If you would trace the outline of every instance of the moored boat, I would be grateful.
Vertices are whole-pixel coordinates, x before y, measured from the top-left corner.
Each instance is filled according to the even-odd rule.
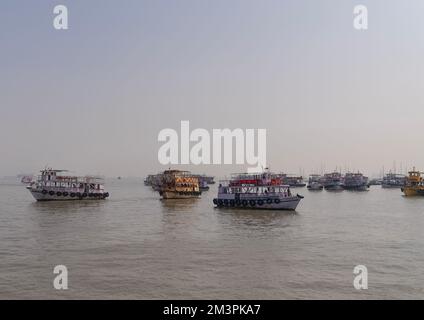
[[[299,195],[292,195],[289,185],[283,185],[280,178],[267,172],[254,174],[241,174],[235,175],[229,180],[220,182],[218,189],[218,196],[212,200],[216,207],[228,207],[244,209],[258,209],[281,210],[295,210],[303,196]]]
[[[148,186],[152,186],[154,183],[154,182],[156,175],[150,174],[144,179],[144,185]]]
[[[405,184],[401,189],[401,190],[405,195],[406,196],[424,196],[424,181],[420,171],[415,170],[414,166],[413,170],[408,172],[409,175],[406,179]]]
[[[206,191],[210,189],[209,185],[216,183],[214,182],[214,178],[215,177],[197,174],[196,174],[192,176],[195,177],[197,177],[199,182],[199,187],[201,191]]]
[[[346,173],[343,180],[342,186],[345,190],[364,191],[368,190],[369,187],[368,182],[368,178],[361,173],[357,172],[359,173]]]
[[[198,178],[194,175],[187,171],[175,170],[166,170],[161,174],[157,176],[156,188],[159,193],[163,199],[176,199],[199,198],[202,192],[201,192]]]
[[[286,174],[282,173],[278,175],[281,179],[282,184],[287,185],[291,187],[305,187],[306,185],[307,184],[303,181],[303,177],[301,176],[287,175],[289,174]]]
[[[322,183],[322,176],[317,174],[313,174],[309,176],[309,178],[307,188],[309,190],[315,191],[320,190],[322,190],[324,187]]]
[[[389,173],[384,176],[381,184],[382,186],[382,188],[401,188],[405,185],[406,179],[405,175],[401,174],[391,173]]]
[[[382,184],[382,179],[376,178],[372,179],[371,179],[368,184],[369,184],[369,186],[383,185]]]
[[[343,180],[342,177],[341,173],[335,171],[335,172],[325,174],[323,178],[323,184],[325,189],[330,191],[334,191],[343,190],[342,181]]]
[[[205,180],[199,180],[199,189],[202,191],[208,191],[210,188],[208,184]]]
[[[62,175],[68,171],[64,170],[45,169],[41,171],[41,174],[26,187],[37,201],[53,201],[76,200],[94,200],[105,199],[109,197],[109,193],[105,191],[104,186],[103,179],[99,177],[89,176],[80,177],[76,176]]]

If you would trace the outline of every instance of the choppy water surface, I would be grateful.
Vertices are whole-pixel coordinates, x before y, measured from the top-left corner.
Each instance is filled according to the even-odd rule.
[[[366,192],[310,192],[305,188],[293,189],[305,197],[295,213],[272,211],[254,211],[213,209],[212,199],[216,194],[216,186],[197,200],[159,200],[159,195],[143,185],[141,179],[108,180],[107,186],[112,198],[102,201],[36,203],[26,189],[13,179],[1,179],[0,184],[0,298],[15,299],[66,298],[99,299],[289,299],[308,298],[313,299],[424,298],[424,198],[404,198],[399,190],[384,190],[377,186]],[[366,292],[353,289],[353,267],[359,263],[368,267],[369,288]],[[53,289],[53,267],[60,264],[65,265],[69,273],[69,288],[66,292]]]

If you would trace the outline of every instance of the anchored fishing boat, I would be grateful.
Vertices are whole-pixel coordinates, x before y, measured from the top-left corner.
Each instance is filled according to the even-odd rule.
[[[173,170],[165,170],[162,174],[158,175],[157,180],[156,188],[159,193],[163,199],[177,199],[198,198],[201,196],[201,192],[198,178],[187,171]]]
[[[368,177],[364,176],[363,174],[358,172],[359,173],[346,173],[344,177],[342,185],[345,190],[365,191],[369,188],[368,181]]]
[[[291,194],[290,186],[282,184],[281,179],[276,175],[265,172],[256,174],[239,174],[235,175],[229,180],[220,182],[218,189],[218,194],[217,198],[213,199],[213,203],[218,207],[227,207],[251,209],[291,210],[295,210],[303,196]]]
[[[406,196],[424,196],[424,181],[420,171],[415,170],[414,166],[413,170],[408,172],[409,176],[406,179],[405,186],[402,187],[401,190],[405,195]]]
[[[109,197],[109,193],[105,191],[102,177],[88,176],[80,177],[76,176],[62,175],[68,170],[60,170],[46,169],[41,171],[41,174],[26,187],[37,201],[52,201],[75,200],[97,200]]]

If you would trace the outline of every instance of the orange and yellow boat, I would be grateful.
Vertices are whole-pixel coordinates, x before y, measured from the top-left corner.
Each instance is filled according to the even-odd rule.
[[[401,190],[405,195],[406,196],[424,196],[424,180],[422,176],[420,171],[415,170],[415,166],[412,171],[408,171],[409,175],[406,179],[405,185],[401,189]]]

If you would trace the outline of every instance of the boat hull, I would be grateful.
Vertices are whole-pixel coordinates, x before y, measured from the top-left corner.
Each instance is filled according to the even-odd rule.
[[[348,186],[344,185],[343,187],[345,190],[354,191],[366,191],[368,190],[368,186],[367,185],[355,186]]]
[[[167,191],[166,191],[159,192],[163,199],[185,199],[196,198],[200,198],[201,194],[201,192],[185,192]]]
[[[57,194],[50,195],[49,193],[45,194],[39,191],[29,190],[35,200],[40,201],[66,201],[97,200],[104,200],[106,199],[105,195],[99,195],[95,197],[94,196],[78,197],[77,195],[71,196],[69,192],[67,196],[60,195],[62,196],[58,196]]]
[[[300,201],[303,197],[299,195],[295,196],[280,198],[270,199],[272,202],[270,203],[269,199],[246,199],[236,201],[233,199],[224,199],[218,198],[214,199],[214,203],[217,208],[235,208],[239,209],[262,210],[295,210],[298,205]]]
[[[391,189],[399,189],[403,187],[405,185],[396,185],[382,184],[382,188]]]
[[[424,189],[411,187],[403,187],[402,190],[405,196],[424,196]]]
[[[339,191],[343,190],[343,186],[341,185],[326,185],[328,186],[324,186],[325,190],[332,191]]]

